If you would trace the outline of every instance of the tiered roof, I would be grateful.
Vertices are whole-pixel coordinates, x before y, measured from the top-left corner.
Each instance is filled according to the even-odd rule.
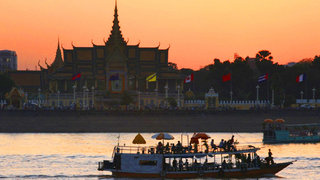
[[[119,24],[118,16],[117,1],[115,2],[114,17],[113,24],[112,28],[111,33],[106,43],[106,45],[115,45],[117,46],[122,45],[126,45],[126,43],[122,35]]]

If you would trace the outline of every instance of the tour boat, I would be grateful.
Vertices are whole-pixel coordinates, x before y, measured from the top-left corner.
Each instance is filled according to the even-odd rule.
[[[265,119],[263,125],[263,141],[265,144],[282,143],[311,143],[320,142],[320,125],[319,123],[309,124],[284,124],[285,121],[282,119],[277,119],[274,121],[270,119]]]
[[[220,178],[237,178],[258,177],[270,175],[274,175],[292,163],[293,162],[274,163],[272,158],[270,159],[266,158],[267,161],[260,159],[256,152],[261,149],[253,146],[233,146],[232,148],[224,149],[220,148],[212,149],[210,148],[203,152],[194,150],[189,147],[184,147],[182,146],[180,150],[166,150],[158,151],[158,148],[154,147],[122,146],[116,145],[114,149],[111,161],[107,160],[98,163],[98,170],[103,171],[111,171],[113,177],[138,178],[197,178],[201,177]]]

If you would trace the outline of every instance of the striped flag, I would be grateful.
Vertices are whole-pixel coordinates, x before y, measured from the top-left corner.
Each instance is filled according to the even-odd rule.
[[[184,83],[190,83],[192,80],[193,82],[194,76],[192,72],[190,75],[186,76],[185,81],[184,79]]]
[[[147,83],[148,82],[153,82],[157,81],[157,77],[156,73],[154,73],[150,75],[146,78]]]
[[[298,83],[302,82],[306,79],[306,75],[305,74],[301,74],[297,76],[296,79],[297,84]]]
[[[116,74],[112,74],[109,79],[111,81],[119,80],[119,75],[117,72]]]
[[[268,80],[268,73],[265,74],[261,76],[259,76],[258,81],[260,83],[265,81]]]

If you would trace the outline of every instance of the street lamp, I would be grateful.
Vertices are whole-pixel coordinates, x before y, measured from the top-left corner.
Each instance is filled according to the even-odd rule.
[[[76,102],[76,85],[74,85],[72,86],[73,90],[73,103],[75,106]]]
[[[313,101],[315,101],[315,93],[316,89],[314,88],[312,89],[313,93]]]
[[[83,101],[82,99],[83,104],[82,102],[83,110],[85,110],[85,100],[86,102],[85,97],[86,86],[83,86]]]
[[[91,89],[92,89],[92,109],[94,109],[94,100],[95,90],[94,92],[95,89],[93,85]]]
[[[180,85],[177,85],[178,95],[178,103],[177,104],[179,109],[180,107]]]
[[[256,97],[258,99],[256,99],[258,103],[259,99],[259,90],[260,86],[258,84],[256,87]]]
[[[300,93],[301,97],[301,101],[302,101],[304,92],[302,90]]]
[[[164,89],[165,87],[165,97],[166,107],[168,107],[168,99],[167,101],[168,97],[168,85],[165,85]]]
[[[230,94],[230,103],[232,103],[233,99],[233,93],[231,89]]]
[[[274,87],[272,90],[272,108],[274,105]]]
[[[158,101],[159,103],[158,98],[158,89],[156,87],[155,91],[156,95],[156,100],[155,105],[158,107],[159,106]]]
[[[60,106],[60,91],[59,90],[57,91],[58,97],[58,109]]]
[[[90,89],[86,88],[86,109],[89,109],[89,90]]]
[[[138,109],[139,111],[141,107],[140,100],[140,91],[138,89]]]
[[[38,92],[38,105],[40,108],[40,97],[41,89],[39,87]]]

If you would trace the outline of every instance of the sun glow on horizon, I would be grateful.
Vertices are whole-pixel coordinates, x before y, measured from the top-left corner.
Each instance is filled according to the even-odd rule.
[[[303,1],[299,0],[284,0],[280,1],[272,0],[231,0],[227,1],[215,0],[203,0],[199,1],[189,0],[179,1],[165,0],[159,1],[137,0],[118,0],[119,19],[122,33],[130,45],[140,43],[140,47],[156,47],[160,44],[161,50],[170,47],[169,56],[169,61],[177,64],[179,68],[188,68],[197,69],[213,62],[214,57],[223,60],[233,60],[234,52],[243,57],[253,57],[259,50],[266,49],[272,52],[275,61],[281,64],[313,57],[320,54],[320,14],[318,10],[320,6],[320,1],[316,0]],[[18,56],[18,69],[34,69],[40,59],[42,66],[47,57],[49,64],[54,60],[58,36],[64,49],[72,48],[71,42],[76,47],[92,47],[92,42],[98,45],[103,45],[103,39],[107,39],[110,33],[113,19],[114,5],[114,0],[95,0],[91,1],[81,0],[72,0],[68,1],[62,0],[32,0],[28,1],[16,0],[2,0],[2,6],[0,27],[0,49],[7,49],[16,51]]]

